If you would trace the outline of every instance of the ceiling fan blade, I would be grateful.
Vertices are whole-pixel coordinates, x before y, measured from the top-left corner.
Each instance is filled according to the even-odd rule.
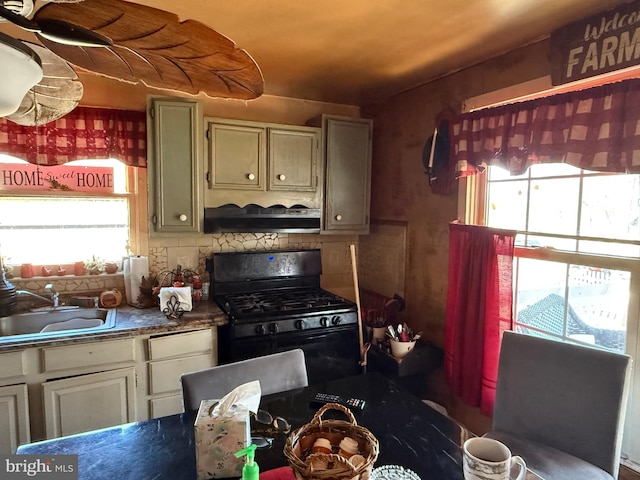
[[[113,42],[111,39],[94,31],[81,26],[72,24],[63,20],[53,19],[40,19],[37,24],[39,29],[36,33],[40,36],[53,41],[67,45],[89,47],[99,47],[112,46]]]
[[[37,23],[27,18],[8,9],[4,6],[0,4],[0,17],[1,17],[28,31],[34,32],[38,32],[40,29]]]
[[[233,41],[204,24],[194,20],[181,21],[177,15],[163,10],[121,0],[93,0],[70,4],[50,3],[39,9],[33,19],[39,23],[50,20],[61,20],[99,33],[114,40],[113,45],[102,48],[79,48],[39,38],[43,44],[70,63],[96,73],[134,83],[141,82],[150,87],[182,92],[192,95],[203,93],[212,97],[254,99],[263,94],[264,80],[258,65],[246,51],[236,47]]]
[[[23,29],[37,34],[52,41],[68,45],[87,47],[103,47],[113,45],[112,39],[84,27],[70,23],[60,19],[44,19],[36,21],[31,20],[8,9],[0,4],[0,17],[8,20]]]

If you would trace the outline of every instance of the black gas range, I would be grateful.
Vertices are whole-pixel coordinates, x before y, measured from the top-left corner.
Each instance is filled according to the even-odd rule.
[[[210,298],[215,301],[228,317],[229,323],[220,329],[219,342],[220,364],[301,347],[305,352],[310,384],[342,376],[351,375],[359,372],[358,314],[355,303],[320,288],[320,276],[322,272],[321,253],[319,249],[305,250],[254,251],[215,254],[207,260],[207,269],[210,274]]]

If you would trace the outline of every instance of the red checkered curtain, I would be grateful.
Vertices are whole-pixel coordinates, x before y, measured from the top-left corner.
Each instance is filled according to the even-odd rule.
[[[640,173],[640,78],[513,104],[480,110],[458,116],[451,125],[452,157],[458,177],[471,175],[482,170],[488,165],[499,165],[514,175],[522,174],[531,165],[539,163],[566,163],[583,169],[596,171]]]
[[[450,224],[448,282],[445,333],[445,371],[453,392],[467,405],[478,407],[488,416],[492,415],[497,381],[500,346],[503,332],[512,329],[512,302],[513,262],[515,231],[494,229],[482,226],[462,225],[454,222]]]
[[[130,166],[146,167],[146,112],[99,108],[78,107],[66,115],[50,123],[39,126],[22,126],[0,117],[0,152],[40,165],[59,165],[70,161],[84,159],[117,159]]]

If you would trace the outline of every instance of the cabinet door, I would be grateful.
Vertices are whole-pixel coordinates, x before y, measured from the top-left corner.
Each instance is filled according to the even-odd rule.
[[[371,122],[367,120],[351,119],[345,119],[337,117],[324,117],[325,150],[326,160],[324,233],[348,233],[365,234],[369,232],[370,185],[371,165]]]
[[[30,429],[28,407],[27,387],[26,384],[8,386],[0,387],[0,454],[14,454],[18,446],[30,442]]]
[[[201,223],[200,215],[201,195],[200,181],[201,159],[201,137],[200,132],[202,123],[199,103],[186,101],[153,100],[151,109],[153,142],[148,166],[151,171],[151,183],[155,192],[149,197],[154,199],[151,207],[152,231],[160,233],[178,233],[199,232]]]
[[[210,153],[210,188],[256,190],[264,190],[266,145],[265,138],[265,129],[260,127],[228,124],[209,123]]]
[[[317,176],[316,171],[318,145],[319,141],[317,132],[313,129],[305,130],[290,130],[269,128],[269,190],[277,190],[316,191],[316,180]]]
[[[53,438],[123,424],[136,420],[135,407],[135,367],[121,369],[45,382],[43,386],[45,429],[47,438]]]

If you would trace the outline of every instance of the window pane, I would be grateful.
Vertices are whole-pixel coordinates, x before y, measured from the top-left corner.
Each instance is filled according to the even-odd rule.
[[[487,215],[490,220],[490,226],[498,228],[505,228],[519,230],[526,230],[526,215],[528,184],[527,180],[518,180],[516,181],[509,181],[492,183],[488,193],[487,209],[489,211]]]
[[[580,240],[579,243],[579,247],[578,251],[581,253],[586,253],[604,255],[611,255],[629,257],[640,257],[640,246],[636,245],[611,242],[604,242]]]
[[[521,258],[518,262],[517,274],[516,321],[520,324],[533,327],[539,331],[562,336],[564,332],[565,307],[564,302],[567,268],[566,264]]]
[[[560,176],[575,176],[580,175],[581,170],[578,168],[568,164],[558,163],[553,164],[540,164],[532,165],[530,168],[532,178],[537,178],[553,176],[555,177]]]
[[[569,271],[569,281],[568,300],[570,305],[569,328],[569,336],[584,342],[615,350],[624,351],[626,339],[627,313],[629,301],[630,276],[629,272],[575,265],[571,265]]]
[[[604,175],[585,177],[583,182],[582,209],[580,224],[580,235],[585,236],[628,240],[640,238],[640,189],[638,175]]]
[[[7,263],[14,264],[31,263],[39,265],[63,264],[90,259],[94,256],[107,260],[119,260],[126,252],[126,245],[128,238],[128,202],[126,198],[100,198],[0,197],[0,236],[2,255],[7,257]]]
[[[573,235],[577,234],[577,219],[580,187],[579,178],[567,178],[562,179],[532,180],[531,185],[531,193],[530,198],[528,231],[539,232]]]

